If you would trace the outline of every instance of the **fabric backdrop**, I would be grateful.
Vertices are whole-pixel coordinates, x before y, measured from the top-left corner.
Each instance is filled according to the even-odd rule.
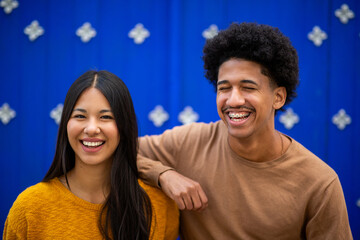
[[[109,70],[122,78],[131,92],[135,106],[141,135],[159,133],[174,126],[196,121],[208,122],[218,120],[214,89],[205,78],[201,57],[203,44],[220,29],[227,28],[231,22],[255,22],[275,26],[288,36],[298,51],[300,66],[300,85],[298,89],[298,96],[285,112],[276,116],[276,128],[293,137],[329,164],[339,175],[345,195],[352,229],[355,238],[360,239],[360,120],[360,73],[360,2],[355,0],[279,0],[275,1],[261,0],[248,1],[230,0],[136,0],[132,1],[118,0],[37,0],[1,0],[0,5],[0,128],[0,222],[4,224],[8,211],[17,195],[27,187],[40,181],[50,166],[54,153],[58,126],[56,122],[61,112],[61,107],[68,88],[76,78],[88,69]]]

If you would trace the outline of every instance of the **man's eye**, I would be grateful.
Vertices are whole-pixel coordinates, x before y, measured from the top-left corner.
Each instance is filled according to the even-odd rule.
[[[251,87],[244,87],[244,89],[251,90],[255,90],[255,88]]]
[[[221,91],[229,89],[229,87],[220,87],[219,86],[218,91]]]

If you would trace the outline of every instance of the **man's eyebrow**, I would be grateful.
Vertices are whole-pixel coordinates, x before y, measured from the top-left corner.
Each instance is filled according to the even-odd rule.
[[[251,84],[258,85],[255,81],[251,80],[244,79],[244,80],[239,81],[242,83],[247,83]],[[217,84],[218,85],[229,83],[229,81],[227,80],[220,80],[222,81],[218,81]]]
[[[227,80],[220,80],[222,81],[218,81],[217,84],[218,85],[229,83],[229,81]]]
[[[246,80],[241,80],[241,83],[247,83],[251,84],[258,85],[255,81],[251,80],[248,80],[244,79]]]

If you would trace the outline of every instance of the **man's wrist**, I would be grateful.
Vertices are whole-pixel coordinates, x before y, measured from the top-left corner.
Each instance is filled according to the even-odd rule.
[[[171,169],[167,169],[160,173],[158,179],[158,187],[161,188],[160,178],[162,174],[164,174],[166,172],[170,171],[174,171],[174,169],[170,168]]]

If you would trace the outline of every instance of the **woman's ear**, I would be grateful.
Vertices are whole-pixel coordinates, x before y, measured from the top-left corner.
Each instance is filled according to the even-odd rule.
[[[274,96],[275,94],[273,105],[274,109],[278,110],[279,109],[284,106],[286,99],[287,95],[286,88],[284,87],[277,87],[274,91]]]

